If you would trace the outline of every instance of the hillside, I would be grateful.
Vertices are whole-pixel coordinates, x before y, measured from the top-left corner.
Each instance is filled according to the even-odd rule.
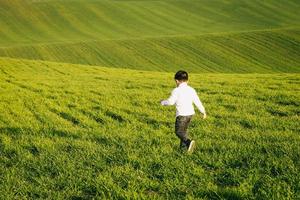
[[[5,57],[34,59],[102,66],[163,71],[173,71],[183,67],[194,72],[229,72],[242,73],[261,72],[265,73],[278,72],[300,72],[299,37],[300,16],[297,14],[300,7],[299,1],[294,0],[288,1],[258,1],[236,0],[232,1],[218,0],[211,1],[205,0],[195,0],[191,1],[179,0],[137,1],[78,0],[66,1],[37,1],[1,0],[0,5],[0,56]]]
[[[289,1],[280,0],[274,1],[270,0],[264,1],[255,0],[251,1],[243,0],[235,0],[231,1],[221,0],[196,0],[188,1],[184,0],[132,1],[86,0],[64,1],[60,0],[44,1],[40,1],[1,0],[0,5],[1,10],[0,15],[0,42],[1,46],[8,46],[14,44],[56,42],[114,39],[125,39],[129,38],[189,34],[198,34],[216,32],[239,31],[272,28],[276,28],[290,26],[300,26],[298,11],[300,8],[299,2],[295,0]]]
[[[197,143],[197,150],[191,156],[178,152],[178,140],[173,132],[174,108],[159,106],[159,100],[168,96],[174,86],[173,73],[163,73],[107,68],[95,66],[76,65],[5,58],[0,59],[0,199],[90,199],[94,198],[123,199],[133,198],[142,199],[258,199],[300,199],[299,185],[300,181],[299,92],[300,75],[296,74],[251,75],[233,74],[190,74],[190,84],[195,87],[208,112],[208,118],[204,122],[198,114],[193,118],[190,133]]]
[[[100,41],[78,42],[73,43],[65,42],[50,44],[28,45],[23,45],[5,48],[0,48],[0,55],[15,58],[22,58],[44,60],[105,66],[119,68],[126,68],[150,70],[161,71],[174,71],[178,69],[183,68],[191,72],[205,72],[248,73],[259,72],[263,73],[286,72],[300,72],[300,33],[298,29],[279,29],[277,30],[269,30],[248,32],[198,35],[137,39]]]

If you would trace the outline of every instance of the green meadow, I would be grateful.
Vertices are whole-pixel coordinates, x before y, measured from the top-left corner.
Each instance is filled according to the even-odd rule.
[[[1,74],[0,130],[1,134],[1,196],[8,199],[21,198],[55,198],[87,199],[95,197],[122,199],[133,198],[165,198],[241,199],[245,198],[278,199],[300,198],[299,158],[300,154],[299,119],[299,88],[300,76],[296,74],[253,75],[225,74],[192,74],[190,84],[197,89],[208,111],[208,118],[204,121],[199,115],[194,117],[189,133],[197,140],[197,150],[190,156],[178,151],[178,141],[173,132],[174,108],[162,109],[159,103],[160,99],[167,96],[174,85],[171,73],[164,73],[105,68],[77,65],[19,60],[5,58],[0,60]]]
[[[258,199],[265,200],[300,199],[300,28],[299,1],[295,0],[251,0],[42,0],[0,0],[0,199],[219,199]],[[189,84],[196,89],[209,117],[203,121],[198,111],[189,128],[189,134],[196,142],[196,148],[192,155],[178,150],[179,142],[174,132],[175,107],[161,107],[160,100],[168,97],[175,84],[173,77],[178,68],[190,72]]]
[[[264,73],[288,72],[299,73],[300,69],[299,61],[300,59],[300,33],[298,29],[287,29],[285,30],[267,30],[242,33],[216,34],[199,36],[168,37],[145,39],[137,39],[110,41],[97,41],[82,43],[67,43],[26,46],[0,48],[0,54],[14,58],[20,58],[57,61],[71,63],[76,63],[121,68],[140,69],[154,71],[174,71],[174,69],[180,69],[182,65],[187,71],[192,72],[247,73],[259,72]]]
[[[41,0],[37,1],[3,0],[0,3],[0,56],[5,57],[20,58],[78,64],[95,65],[111,67],[138,69],[154,71],[171,71],[184,67],[191,72],[210,72],[243,73],[261,72],[265,73],[284,72],[300,72],[299,64],[300,38],[299,34],[300,20],[299,13],[300,5],[298,0],[268,0],[264,1],[256,0],[235,0],[231,1],[223,0],[160,0],[156,1],[142,0],[129,1],[125,0],[114,1],[110,0]]]

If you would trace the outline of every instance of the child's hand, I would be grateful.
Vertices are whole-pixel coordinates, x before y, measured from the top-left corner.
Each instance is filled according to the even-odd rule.
[[[166,100],[161,100],[160,104],[163,106],[167,106],[168,105],[168,101]]]
[[[206,119],[207,117],[206,113],[203,114],[203,119]]]

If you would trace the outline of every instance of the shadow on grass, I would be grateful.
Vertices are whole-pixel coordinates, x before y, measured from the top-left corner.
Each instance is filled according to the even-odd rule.
[[[289,111],[283,110],[281,110],[273,108],[269,108],[268,110],[267,108],[267,112],[274,116],[282,117],[286,117],[290,115],[288,112]]]
[[[170,122],[157,120],[146,114],[142,113],[135,112],[125,109],[123,109],[123,111],[130,115],[134,117],[140,122],[147,125],[147,126],[151,126],[152,128],[156,130],[161,128],[163,126],[170,128],[172,127],[174,122]]]
[[[79,135],[69,132],[63,130],[51,129],[49,130],[45,130],[49,133],[46,135],[50,136],[59,137],[65,138],[78,139],[82,138]]]
[[[59,111],[55,109],[53,109],[49,110],[62,118],[67,121],[68,121],[74,125],[78,126],[80,123],[79,119],[78,119],[70,114],[65,112],[59,112]]]
[[[33,144],[29,146],[26,146],[25,149],[27,149],[32,155],[37,156],[41,153],[40,152],[38,148],[34,145]]]
[[[20,135],[21,134],[25,131],[25,132],[29,130],[26,128],[27,129],[16,127],[1,127],[0,129],[0,133],[3,133],[12,137],[13,138],[18,138]]]
[[[105,124],[105,120],[101,117],[91,112],[81,109],[80,110],[80,111],[82,114],[95,121],[99,124]]]
[[[219,189],[217,192],[213,191],[204,192],[201,196],[207,198],[211,200],[218,200],[222,199],[235,200],[239,200],[244,199],[241,195],[236,192],[232,190],[226,189]]]
[[[253,129],[257,126],[254,124],[255,123],[251,121],[246,119],[243,119],[239,121],[240,126],[247,129]]]
[[[107,111],[106,110],[105,115],[113,119],[114,120],[119,121],[117,122],[122,123],[126,122],[126,119],[125,119],[120,115],[111,111]]]
[[[20,137],[22,135],[37,135],[49,137],[57,137],[66,138],[77,139],[81,138],[80,136],[74,133],[68,132],[63,130],[55,129],[35,129],[19,127],[1,127],[0,129],[0,133],[4,133],[4,134],[8,135],[14,139],[16,139]]]
[[[96,186],[92,185],[88,185],[84,186],[81,190],[81,194],[77,195],[72,195],[70,198],[70,200],[79,200],[94,199],[98,196],[99,192]]]

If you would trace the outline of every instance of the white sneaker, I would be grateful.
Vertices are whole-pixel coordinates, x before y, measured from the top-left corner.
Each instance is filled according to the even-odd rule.
[[[195,145],[195,141],[193,140],[192,139],[190,143],[187,151],[188,153],[192,153],[194,149]]]

